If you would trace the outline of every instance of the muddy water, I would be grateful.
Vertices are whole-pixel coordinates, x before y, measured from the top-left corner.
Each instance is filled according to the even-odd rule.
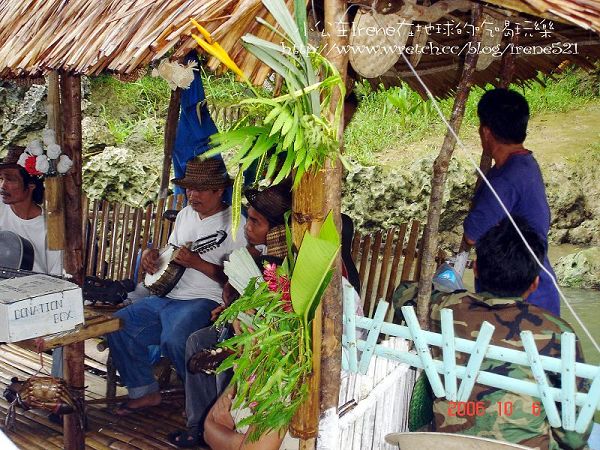
[[[564,295],[591,334],[600,346],[600,290],[567,288],[562,288]],[[595,349],[590,340],[582,330],[580,325],[576,321],[566,305],[562,301],[561,306],[561,316],[573,326],[580,339],[586,362],[594,364],[600,364],[600,353]],[[551,246],[549,252],[550,261],[554,264],[560,257],[580,250],[576,246],[568,245],[561,245],[559,246]]]

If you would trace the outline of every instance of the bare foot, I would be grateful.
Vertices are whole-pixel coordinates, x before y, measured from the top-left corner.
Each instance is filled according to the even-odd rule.
[[[126,402],[123,402],[115,411],[116,414],[121,416],[131,414],[149,407],[156,406],[161,403],[161,396],[160,392],[155,392],[136,399],[131,399]]]

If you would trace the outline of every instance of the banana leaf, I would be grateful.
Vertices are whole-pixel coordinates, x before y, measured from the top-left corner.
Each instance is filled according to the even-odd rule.
[[[323,286],[328,280],[330,268],[340,248],[340,237],[335,226],[331,212],[323,224],[317,237],[313,236],[307,232],[304,236],[296,261],[291,280],[290,292],[294,311],[303,318],[306,327],[313,317],[309,317],[310,311],[314,312],[315,306],[320,300],[319,293],[323,291]]]

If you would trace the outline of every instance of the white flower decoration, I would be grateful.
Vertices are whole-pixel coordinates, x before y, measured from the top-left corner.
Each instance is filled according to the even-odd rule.
[[[27,158],[31,156],[27,152],[23,152],[19,157],[17,164],[23,167],[25,167],[26,162]]]
[[[44,152],[41,142],[38,140],[32,140],[27,146],[25,151],[29,153],[31,155],[38,156],[43,154]]]
[[[42,132],[42,140],[45,146],[48,147],[51,145],[56,144],[56,135],[54,130],[52,129],[44,129]]]
[[[47,145],[47,148],[46,153],[49,159],[53,160],[59,158],[62,152],[61,153],[61,148],[58,144],[54,143],[52,144]]]
[[[185,66],[177,62],[171,62],[167,59],[163,59],[157,68],[152,70],[152,76],[159,76],[166,80],[171,90],[175,90],[177,88],[188,89],[194,78],[193,70],[197,65],[196,61],[192,61]]]
[[[63,154],[61,154],[56,169],[60,174],[64,174],[68,172],[71,167],[73,166],[73,162],[71,160],[67,155]]]
[[[44,174],[46,174],[48,171],[50,167],[49,160],[47,156],[45,155],[40,155],[36,157],[36,162],[35,166],[36,170]]]

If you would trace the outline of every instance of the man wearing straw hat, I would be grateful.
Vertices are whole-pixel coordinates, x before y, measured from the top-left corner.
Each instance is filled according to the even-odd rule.
[[[48,251],[46,241],[47,231],[45,219],[41,206],[44,194],[44,187],[43,182],[38,176],[30,174],[25,168],[18,164],[19,159],[25,150],[23,146],[10,146],[7,155],[0,164],[0,195],[1,199],[0,206],[0,231],[11,231],[28,240],[32,245],[34,254],[32,271],[55,275],[62,275],[62,251]],[[0,260],[0,266],[4,265]]]
[[[147,348],[151,345],[160,344],[162,353],[170,359],[181,378],[185,381],[185,347],[188,336],[193,332],[209,325],[212,311],[222,303],[222,287],[225,281],[223,262],[234,249],[246,245],[242,226],[237,231],[236,239],[232,235],[232,209],[222,201],[223,191],[232,184],[222,160],[197,158],[188,162],[184,177],[172,180],[174,184],[186,189],[188,204],[177,216],[173,230],[168,243],[181,248],[174,261],[187,268],[182,277],[167,297],[150,296],[122,309],[115,314],[123,323],[122,329],[107,336],[115,365],[129,391],[129,401],[122,403],[115,413],[125,415],[161,403],[161,397],[158,384],[154,378]],[[189,250],[183,245],[213,233],[221,229],[227,233],[226,239],[216,248],[200,255]],[[145,250],[142,256],[142,266],[147,273],[157,272],[158,250]],[[242,217],[241,226],[246,221]]]
[[[204,349],[210,348],[217,343],[219,332],[215,327],[207,327],[192,334],[188,339],[186,347],[186,358],[189,370],[194,372],[186,374],[185,382],[187,430],[179,430],[168,435],[170,442],[182,448],[192,448],[204,443],[202,438],[204,421],[210,408],[227,384],[229,378],[228,374],[205,373],[202,369],[195,367],[196,355]],[[250,253],[257,257],[264,256],[279,263],[287,256],[284,219],[285,212],[291,209],[291,194],[289,185],[279,184],[262,190],[252,189],[246,190],[245,195],[248,202],[248,215],[244,230]],[[224,291],[224,304],[213,311],[213,320],[231,301],[232,288]]]
[[[26,148],[19,146],[10,146],[7,155],[0,164],[0,231],[10,231],[29,241],[33,248],[33,272],[62,276],[62,251],[56,250],[47,250],[47,230],[45,218],[41,205],[44,197],[44,185],[42,179],[28,171],[25,167],[21,166],[18,162]],[[56,377],[62,376],[62,347],[53,350],[52,375]],[[51,414],[51,420],[58,420],[56,414]],[[4,262],[0,260],[0,267]]]

